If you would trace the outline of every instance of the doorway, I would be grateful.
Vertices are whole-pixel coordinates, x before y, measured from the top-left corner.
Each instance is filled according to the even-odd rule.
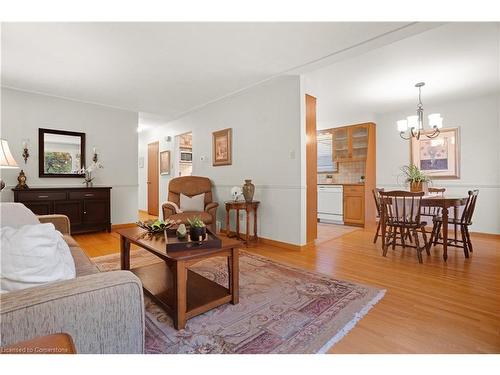
[[[177,161],[176,176],[191,176],[192,174],[193,159],[192,156],[192,132],[188,132],[176,136],[176,159]]]
[[[148,144],[148,159],[147,182],[147,202],[148,214],[158,216],[159,214],[159,141]]]
[[[306,94],[305,98],[306,104],[306,242],[309,243],[313,242],[317,237],[317,148],[316,113],[316,98]]]
[[[333,146],[334,140],[331,129],[317,131],[317,99],[311,95],[306,95],[306,162],[306,242],[319,244],[360,229],[357,227],[344,225],[343,217],[345,208],[344,199],[344,187],[342,183],[334,184],[333,178],[339,171],[339,164],[333,160]]]

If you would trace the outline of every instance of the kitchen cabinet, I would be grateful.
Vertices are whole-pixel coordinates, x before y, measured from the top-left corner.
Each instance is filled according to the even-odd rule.
[[[72,233],[81,233],[104,230],[111,231],[110,201],[110,193],[111,187],[69,187],[65,188],[57,187],[55,188],[35,188],[23,190],[13,189],[14,193],[14,201],[22,203],[37,215],[58,214],[62,214],[69,217]]]
[[[364,225],[365,221],[365,187],[362,185],[344,185],[343,194],[343,220],[345,224],[356,225]]]
[[[345,224],[363,226],[367,228],[376,228],[376,209],[372,194],[372,190],[376,187],[376,124],[369,122],[321,130],[321,134],[331,133],[332,157],[333,163],[337,165],[338,169],[333,179],[337,183],[344,185],[342,204],[342,219]],[[318,174],[318,184],[326,183],[325,172]],[[357,183],[364,175],[364,184]],[[318,194],[318,205],[321,199]]]
[[[332,129],[332,157],[334,162],[363,161],[367,159],[368,155],[369,135],[370,137],[369,124],[360,124]]]

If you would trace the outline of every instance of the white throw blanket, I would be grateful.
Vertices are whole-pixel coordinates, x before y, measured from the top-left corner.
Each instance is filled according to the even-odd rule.
[[[0,290],[4,292],[17,290],[52,282],[74,278],[76,275],[74,261],[69,248],[60,232],[56,231],[54,225],[50,223],[44,224],[26,225],[19,228],[5,227],[0,228],[1,245],[0,250]]]

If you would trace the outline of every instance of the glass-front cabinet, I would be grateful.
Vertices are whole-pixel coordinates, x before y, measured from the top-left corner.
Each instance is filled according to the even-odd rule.
[[[340,128],[338,129],[334,129],[332,133],[332,153],[333,161],[343,161],[349,158],[349,143],[348,128]]]
[[[366,160],[368,152],[368,148],[369,130],[368,125],[356,125],[333,129],[332,135],[332,152],[333,160],[337,162],[354,161],[359,161]]]

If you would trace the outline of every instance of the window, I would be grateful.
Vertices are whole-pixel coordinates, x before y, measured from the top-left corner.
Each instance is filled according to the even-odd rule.
[[[317,150],[318,154],[317,157],[317,161],[318,165],[317,170],[318,173],[333,172],[337,172],[337,163],[333,163],[332,152],[332,134],[329,132],[321,133],[323,132],[318,132],[317,137]]]

